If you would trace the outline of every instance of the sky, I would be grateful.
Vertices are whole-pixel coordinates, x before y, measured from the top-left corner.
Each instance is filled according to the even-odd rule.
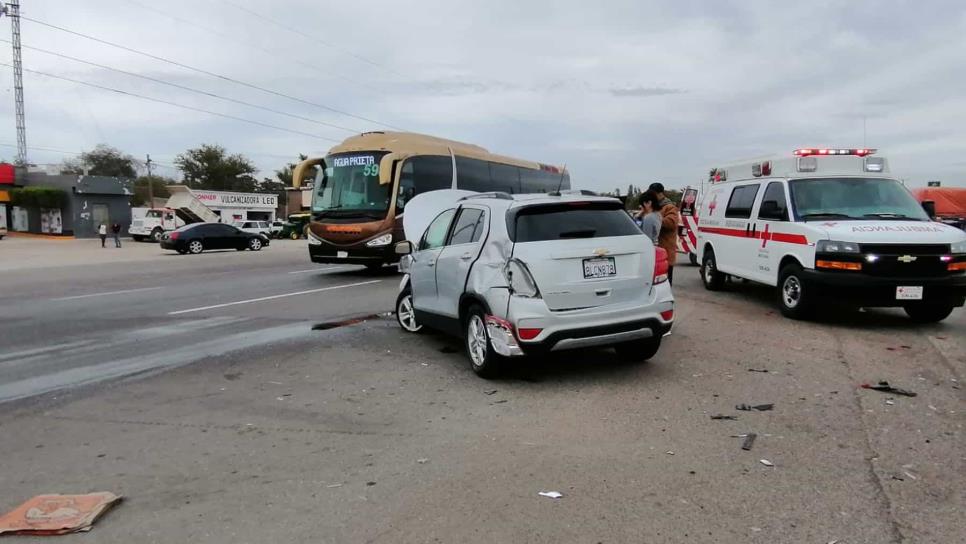
[[[762,156],[788,156],[798,147],[873,147],[889,159],[893,174],[915,187],[934,179],[951,186],[966,186],[966,5],[960,1],[690,1],[603,0],[599,1],[444,0],[321,2],[310,0],[168,0],[162,3],[145,0],[22,0],[23,68],[178,104],[164,104],[28,72],[24,76],[29,161],[54,164],[103,142],[140,158],[150,152],[160,174],[180,178],[172,166],[176,154],[204,143],[216,143],[250,158],[266,177],[301,153],[317,157],[341,140],[359,131],[401,129],[474,143],[500,154],[568,167],[575,188],[610,190],[660,181],[671,188],[700,183],[711,167]],[[13,159],[16,145],[12,68],[0,65],[0,158]],[[37,20],[192,67],[195,71],[50,28]],[[112,71],[105,66],[207,93],[203,94]],[[0,43],[0,63],[11,64],[10,43]],[[0,39],[10,41],[10,23],[0,17]],[[38,48],[101,65],[93,66],[32,49]],[[241,101],[288,115],[242,105]]]

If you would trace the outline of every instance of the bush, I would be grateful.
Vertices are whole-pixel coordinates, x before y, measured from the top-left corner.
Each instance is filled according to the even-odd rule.
[[[11,191],[11,204],[15,206],[30,208],[48,208],[61,209],[67,204],[68,196],[64,190],[50,187],[35,186],[15,189]]]

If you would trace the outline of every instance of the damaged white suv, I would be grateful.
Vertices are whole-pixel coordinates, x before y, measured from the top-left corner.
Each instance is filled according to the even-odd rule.
[[[435,208],[434,215],[419,240],[398,242],[395,250],[404,256],[401,267],[405,273],[396,304],[397,319],[405,332],[419,332],[424,326],[462,337],[474,371],[482,377],[493,377],[508,358],[529,354],[598,346],[612,346],[624,357],[641,360],[653,357],[673,322],[673,296],[667,280],[667,255],[642,233],[617,199],[577,193],[542,195],[474,194]],[[416,199],[407,206],[407,216],[416,211]]]

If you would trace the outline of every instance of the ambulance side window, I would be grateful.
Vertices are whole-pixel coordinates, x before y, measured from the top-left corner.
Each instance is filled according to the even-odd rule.
[[[751,213],[760,184],[755,184],[735,187],[729,200],[725,213],[725,218],[736,218],[747,219],[751,217]]]
[[[758,218],[763,220],[784,221],[788,220],[787,206],[784,188],[782,182],[772,182],[768,184],[759,209]]]

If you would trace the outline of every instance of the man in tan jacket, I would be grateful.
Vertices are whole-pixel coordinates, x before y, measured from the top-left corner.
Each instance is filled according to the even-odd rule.
[[[653,183],[649,186],[649,190],[655,192],[658,198],[662,220],[658,241],[657,245],[666,251],[668,260],[668,280],[669,284],[673,284],[673,269],[676,261],[679,214],[678,208],[666,197],[664,185],[660,183]]]

